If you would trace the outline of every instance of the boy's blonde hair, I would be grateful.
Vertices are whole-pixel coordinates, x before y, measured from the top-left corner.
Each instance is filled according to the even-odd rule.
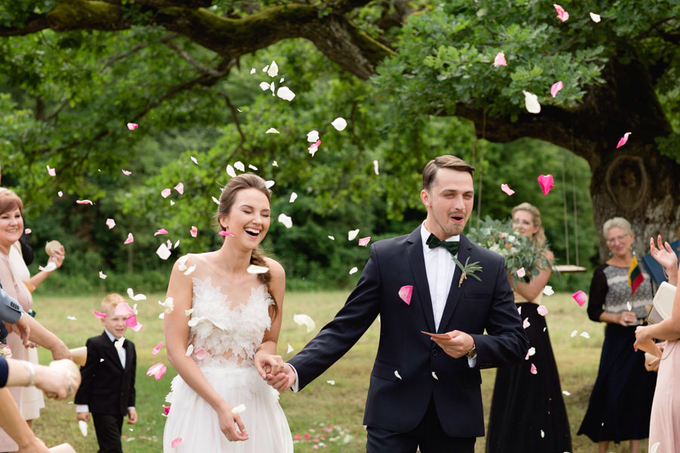
[[[114,293],[109,294],[102,300],[101,305],[102,312],[107,313],[111,312],[112,313],[116,306],[121,303],[126,302],[123,296],[119,295],[121,294]]]

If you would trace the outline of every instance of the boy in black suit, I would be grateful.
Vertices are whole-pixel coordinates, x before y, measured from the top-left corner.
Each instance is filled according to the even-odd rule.
[[[100,320],[106,329],[101,335],[87,340],[87,362],[81,369],[82,383],[75,397],[77,420],[89,422],[89,413],[92,413],[99,447],[99,453],[123,453],[120,439],[124,415],[128,414],[128,424],[134,424],[138,421],[135,407],[135,393],[136,351],[133,343],[123,337],[126,329],[125,316],[115,316],[115,307],[126,300],[118,294],[108,294],[101,303],[102,312],[107,315]]]

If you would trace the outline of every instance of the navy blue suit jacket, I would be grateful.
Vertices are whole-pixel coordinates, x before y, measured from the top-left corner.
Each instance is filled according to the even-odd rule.
[[[438,332],[460,330],[473,336],[477,350],[477,364],[471,369],[466,356],[456,360],[445,353],[421,331],[435,332],[434,318],[423,254],[420,227],[409,235],[376,242],[371,247],[370,257],[353,292],[332,321],[289,362],[297,369],[300,390],[321,374],[352,347],[380,314],[380,341],[371,376],[364,417],[364,425],[401,433],[414,429],[422,419],[433,395],[440,422],[446,433],[454,437],[478,437],[484,435],[480,368],[513,364],[523,360],[528,349],[528,341],[515,305],[512,290],[507,278],[502,257],[472,243],[462,234],[458,257],[461,263],[478,261],[482,268],[477,274],[482,281],[469,277],[458,287],[460,269],[456,270]],[[400,287],[413,284],[412,298],[409,306],[398,295]]]

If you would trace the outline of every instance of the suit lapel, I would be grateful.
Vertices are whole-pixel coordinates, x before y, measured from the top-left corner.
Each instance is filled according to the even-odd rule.
[[[131,360],[132,362],[132,349],[131,344],[127,339],[124,343],[124,347],[126,352],[125,367],[125,371],[130,370],[132,365]]]
[[[423,248],[420,227],[410,234],[408,238],[409,247],[407,252],[409,261],[415,284],[414,288],[428,325],[429,331],[434,332],[434,318],[432,305],[423,253]]]
[[[108,355],[108,360],[112,361],[122,370],[123,370],[118,353],[114,344],[110,339],[105,331],[102,335],[102,340],[106,345],[104,349],[106,354]]]
[[[462,286],[458,286],[462,273],[461,269],[456,264],[452,283],[448,295],[445,307],[439,327],[439,332],[447,332],[446,328],[462,294],[466,287],[467,279],[463,281]],[[460,241],[460,245],[457,258],[460,263],[464,265],[466,261],[471,255],[472,246],[470,241],[465,236],[461,234]]]

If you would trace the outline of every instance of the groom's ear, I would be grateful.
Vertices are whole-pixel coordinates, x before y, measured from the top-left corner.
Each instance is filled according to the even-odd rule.
[[[431,207],[430,194],[426,191],[428,190],[422,189],[420,195],[421,200],[426,207],[429,208]]]

